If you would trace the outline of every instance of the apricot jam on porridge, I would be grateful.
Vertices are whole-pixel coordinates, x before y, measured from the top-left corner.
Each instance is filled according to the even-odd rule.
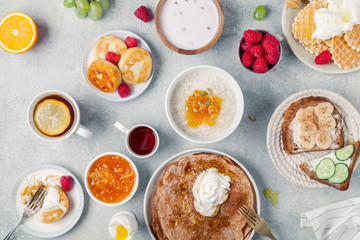
[[[136,178],[135,172],[131,164],[127,160],[120,156],[114,155],[106,155],[96,160],[91,166],[88,172],[87,179],[88,185],[90,190],[95,197],[99,200],[103,202],[110,203],[116,203],[122,201],[129,196],[134,186]]]
[[[208,91],[195,90],[191,96],[186,99],[185,116],[187,125],[191,127],[197,127],[204,123],[210,125],[208,126],[213,126],[216,119],[219,115],[221,108],[221,104],[222,100],[220,97],[213,95],[209,95]]]

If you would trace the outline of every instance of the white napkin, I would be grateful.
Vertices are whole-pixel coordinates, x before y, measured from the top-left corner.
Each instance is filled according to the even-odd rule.
[[[318,240],[360,240],[360,197],[358,197],[328,205],[323,207],[312,210],[301,214],[301,220],[300,224],[301,228],[309,227],[313,227]]]

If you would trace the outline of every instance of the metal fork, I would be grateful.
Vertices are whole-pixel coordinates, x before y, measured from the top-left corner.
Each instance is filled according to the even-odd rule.
[[[255,231],[261,235],[272,239],[273,240],[277,240],[277,238],[275,238],[271,232],[269,225],[265,222],[265,220],[261,218],[258,214],[248,207],[244,205],[242,205],[238,210],[238,211],[246,221]]]
[[[39,208],[42,204],[44,200],[47,193],[46,187],[42,186],[38,188],[38,189],[26,206],[24,210],[23,214],[21,218],[11,230],[4,239],[5,240],[11,239],[10,238],[19,225],[26,219],[34,214]]]

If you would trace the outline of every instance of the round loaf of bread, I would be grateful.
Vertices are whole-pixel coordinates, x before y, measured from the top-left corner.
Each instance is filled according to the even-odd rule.
[[[118,88],[121,83],[122,79],[120,70],[117,67],[117,66],[112,63],[105,60],[102,60],[98,59],[100,60],[95,60],[90,66],[87,73],[88,79],[92,85],[93,85],[98,89],[103,92],[113,92]]]
[[[118,64],[124,81],[131,84],[138,84],[143,82],[147,80],[150,76],[152,72],[153,61],[151,56],[146,50],[142,48],[134,47],[135,48],[130,48],[124,52]]]

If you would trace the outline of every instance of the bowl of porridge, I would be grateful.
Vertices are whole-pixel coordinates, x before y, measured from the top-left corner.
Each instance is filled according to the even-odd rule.
[[[200,143],[212,143],[220,141],[227,137],[236,129],[240,122],[243,114],[244,106],[244,101],[242,92],[236,80],[227,72],[217,67],[205,65],[200,65],[185,70],[175,77],[168,89],[166,96],[165,107],[168,120],[175,131],[184,138],[190,141]]]

